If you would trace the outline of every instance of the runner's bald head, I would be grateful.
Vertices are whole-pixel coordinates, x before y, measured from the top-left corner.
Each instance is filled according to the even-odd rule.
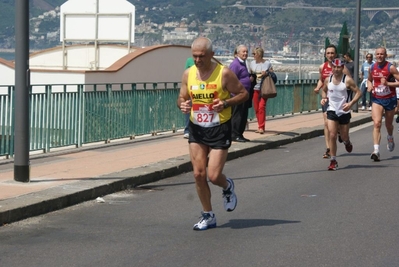
[[[192,44],[191,48],[194,49],[204,49],[208,52],[212,52],[213,51],[212,42],[209,38],[204,37],[200,37],[196,39],[195,39]]]

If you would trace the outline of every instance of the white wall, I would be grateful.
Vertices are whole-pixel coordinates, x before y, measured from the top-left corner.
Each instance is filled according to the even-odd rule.
[[[131,37],[131,42],[134,43],[135,21],[135,6],[125,0],[69,0],[60,7],[60,41],[62,42],[64,37],[67,39],[88,39],[92,40],[96,39],[109,40],[124,40],[127,42]],[[126,16],[122,16],[100,15],[102,14],[130,14],[130,18]],[[98,25],[96,25],[97,21],[95,14],[97,13],[97,2],[98,4]],[[67,15],[72,13],[80,15]]]
[[[11,67],[1,63],[0,61],[0,85],[14,85],[15,81],[15,72],[14,68]]]
[[[121,58],[129,53],[127,45],[98,45],[98,61],[96,64],[95,51],[95,47],[92,45],[74,45],[65,47],[66,59],[65,65],[67,70],[86,70],[95,69],[97,64],[99,70],[105,69]],[[63,70],[63,48],[60,46],[31,54],[29,62],[31,69],[44,69]],[[130,51],[135,51],[136,48],[130,48]]]
[[[86,83],[127,83],[150,82],[180,82],[185,65],[186,59],[191,56],[191,49],[187,46],[165,46],[137,55],[140,51],[138,51],[131,53],[131,61],[129,61],[122,68],[115,72],[107,70],[103,72],[86,72]]]
[[[3,59],[0,59],[0,94],[7,94],[8,92],[8,88],[3,86],[8,85],[14,85],[15,83],[15,69],[8,65],[12,65],[12,63],[7,61]]]
[[[189,46],[170,45],[162,45],[139,49],[119,59],[115,63],[105,70],[92,71],[88,70],[54,70],[45,66],[41,69],[31,66],[31,85],[59,84],[72,84],[127,83],[150,83],[155,82],[159,83],[166,82],[180,82],[187,58],[191,56],[191,50]],[[41,63],[45,65],[58,61],[60,51],[56,49],[50,49],[49,51],[39,52],[35,56],[31,56],[30,65]],[[0,85],[8,84],[13,86],[15,72],[10,62],[4,61],[0,63]],[[113,58],[123,53],[124,49],[117,49],[113,50],[111,46],[103,51],[99,58],[112,62]],[[72,51],[71,54],[79,63],[78,59],[82,59],[84,52],[79,52],[76,46],[76,51]],[[44,92],[44,87],[40,87],[34,86],[35,90],[40,90]],[[58,86],[56,90],[63,90],[63,87]],[[68,90],[76,87],[69,86]],[[55,61],[52,57],[58,58]]]
[[[67,91],[76,91],[77,89],[76,84],[84,84],[85,78],[85,72],[56,71],[58,72],[50,71],[39,71],[31,70],[31,83],[34,93],[41,93],[45,92],[45,86],[37,86],[40,85],[52,85],[52,92],[62,92],[64,89],[64,84],[69,84],[73,86],[67,86]]]

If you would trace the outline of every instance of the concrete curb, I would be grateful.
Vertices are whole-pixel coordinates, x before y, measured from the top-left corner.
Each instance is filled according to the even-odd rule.
[[[45,190],[2,201],[0,208],[0,225],[6,224],[58,210],[106,195],[163,179],[173,176],[192,171],[189,155],[181,157],[173,158],[145,166],[129,169],[95,178],[83,179],[77,182],[60,186]],[[323,126],[308,128],[301,128],[291,132],[287,132],[259,139],[246,143],[240,143],[229,149],[228,160],[234,159],[269,149],[295,142],[312,138],[323,135]],[[372,121],[371,116],[360,116],[362,117],[352,118],[351,128]]]

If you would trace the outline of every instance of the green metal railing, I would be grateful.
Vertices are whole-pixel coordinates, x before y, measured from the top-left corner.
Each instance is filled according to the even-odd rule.
[[[1,88],[4,93],[5,90],[5,94],[0,94],[0,155],[13,155],[14,153],[13,147],[14,141],[12,132],[14,132],[13,125],[14,125],[13,120],[13,109],[14,89],[12,86],[3,86]]]
[[[176,106],[176,100],[179,93],[180,83],[159,83],[105,84],[32,85],[30,89],[30,150],[48,152],[53,148],[72,146],[80,147],[85,144],[123,138],[168,131],[173,131],[184,128],[185,124],[184,117],[181,112]],[[319,109],[320,97],[312,92],[318,80],[298,80],[294,81],[278,81],[276,85],[278,93],[277,97],[267,101],[267,116],[273,116],[305,112]],[[10,157],[14,156],[14,140],[13,136],[14,128],[14,99],[14,86],[0,86],[0,156]],[[255,118],[252,108],[249,113],[249,119]]]
[[[315,94],[313,90],[316,86],[318,80],[291,80],[287,81],[277,81],[276,86],[277,92],[277,96],[272,99],[268,99],[266,106],[266,116],[273,116],[291,114],[297,113],[308,112],[320,109],[320,99],[319,95]],[[252,119],[256,118],[254,110],[250,108],[249,115],[249,119]]]

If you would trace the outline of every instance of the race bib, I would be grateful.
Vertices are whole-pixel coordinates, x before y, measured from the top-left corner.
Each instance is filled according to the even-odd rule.
[[[193,108],[193,123],[202,127],[213,127],[219,125],[220,125],[220,121],[219,114],[213,110],[213,105],[211,104],[194,104],[192,108]]]
[[[376,95],[381,96],[385,96],[390,94],[391,92],[389,87],[384,85],[379,85],[379,86],[374,88],[374,91]]]

